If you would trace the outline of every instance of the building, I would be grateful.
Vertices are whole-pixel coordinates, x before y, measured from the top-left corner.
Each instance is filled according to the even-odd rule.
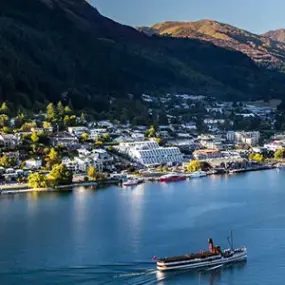
[[[13,148],[17,147],[20,143],[21,141],[19,137],[12,134],[1,134],[0,137],[0,145],[1,145],[8,148]]]
[[[83,135],[81,134],[88,133],[88,128],[83,126],[77,126],[75,127],[68,127],[68,132],[72,135],[77,136],[75,137],[80,137]]]
[[[222,153],[218,150],[216,149],[201,149],[193,152],[194,159],[201,160],[218,159],[223,158],[223,157]]]
[[[108,130],[105,128],[95,128],[90,130],[90,136],[89,134],[90,139],[95,140],[96,140],[103,135],[108,133]]]
[[[229,142],[236,143],[243,143],[248,145],[253,146],[258,144],[260,139],[260,132],[258,131],[248,132],[240,131],[242,132],[229,131],[227,134],[227,139]]]
[[[224,148],[224,140],[222,136],[220,135],[202,135],[198,137],[199,141],[201,146],[208,149],[213,149],[220,150]]]
[[[93,149],[92,154],[93,152],[93,159],[98,162],[99,165],[100,163],[100,168],[102,165],[102,169],[111,169],[113,166],[114,159],[106,150],[102,149]]]
[[[27,168],[32,169],[40,169],[42,166],[42,159],[38,158],[36,159],[30,159],[25,161],[25,164]]]
[[[160,147],[156,141],[139,141],[141,142],[136,142],[122,143],[117,149],[121,152],[127,154],[131,158],[136,161],[146,166],[158,165],[163,164],[168,164],[170,165],[176,163],[182,163],[183,159],[183,156],[180,151],[179,147]]]
[[[285,147],[285,143],[281,141],[274,141],[269,143],[268,143],[264,145],[264,149],[265,148],[270,151],[274,151],[274,152],[280,149],[283,149]]]
[[[59,132],[50,138],[52,146],[55,146],[59,145],[64,146],[70,149],[76,149],[79,145],[79,141],[77,137],[67,132]]]
[[[224,160],[222,161],[229,160],[237,160],[241,159],[241,155],[238,152],[234,151],[221,151],[214,149],[201,149],[193,152],[193,155],[195,159],[203,161],[218,160]]]

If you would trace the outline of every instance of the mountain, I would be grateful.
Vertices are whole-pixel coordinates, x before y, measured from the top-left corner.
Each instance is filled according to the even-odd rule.
[[[278,42],[276,37],[270,37],[267,35],[257,35],[230,25],[210,20],[201,20],[194,22],[167,22],[154,25],[151,29],[154,33],[161,35],[166,35],[179,38],[187,38],[198,39],[210,42],[218,46],[239,51],[249,56],[259,65],[276,69],[285,69],[285,42]]]
[[[269,38],[274,41],[277,41],[285,43],[285,29],[280,29],[276,30],[273,30],[268,32],[262,35],[265,37]]]
[[[119,24],[103,16],[84,0],[0,0],[0,101],[6,100],[28,108],[33,108],[37,102],[68,100],[77,108],[89,108],[99,111],[111,111],[110,98],[116,98],[125,100],[131,92],[135,97],[145,92],[159,94],[167,92],[183,92],[210,95],[225,99],[254,99],[281,96],[283,92],[283,77],[279,74],[270,74],[258,66],[247,56],[237,51],[226,49],[198,39],[191,39],[155,36],[149,36],[130,27]]]

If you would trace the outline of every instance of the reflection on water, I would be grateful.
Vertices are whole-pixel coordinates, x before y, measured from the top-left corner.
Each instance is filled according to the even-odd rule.
[[[72,285],[94,285],[98,284],[131,285],[159,284],[166,285],[263,285],[284,283],[285,251],[284,236],[281,231],[285,228],[284,210],[285,200],[284,190],[285,174],[275,171],[266,171],[233,176],[208,178],[177,183],[147,183],[125,190],[119,187],[111,187],[107,189],[93,191],[94,188],[74,188],[72,191],[7,195],[0,196],[0,285],[39,285]],[[210,236],[224,248],[226,242],[225,238],[231,229],[235,232],[235,243],[245,245],[249,250],[249,259],[248,266],[244,263],[218,269],[194,271],[157,272],[155,263],[150,261],[153,256],[170,256],[203,249],[205,245],[205,240]]]

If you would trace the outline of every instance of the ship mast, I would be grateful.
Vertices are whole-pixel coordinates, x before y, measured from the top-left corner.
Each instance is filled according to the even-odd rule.
[[[233,232],[231,229],[231,236],[229,237],[227,237],[228,242],[231,249],[232,250],[234,250],[233,237]]]

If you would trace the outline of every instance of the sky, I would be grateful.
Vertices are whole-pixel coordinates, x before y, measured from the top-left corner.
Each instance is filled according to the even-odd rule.
[[[93,4],[103,15],[123,24],[134,26],[150,26],[155,23],[167,21],[193,21],[203,19],[210,19],[215,20],[236,26],[240,28],[245,29],[254,33],[263,33],[273,29],[285,28],[285,18],[284,14],[285,8],[285,0],[90,0]]]

